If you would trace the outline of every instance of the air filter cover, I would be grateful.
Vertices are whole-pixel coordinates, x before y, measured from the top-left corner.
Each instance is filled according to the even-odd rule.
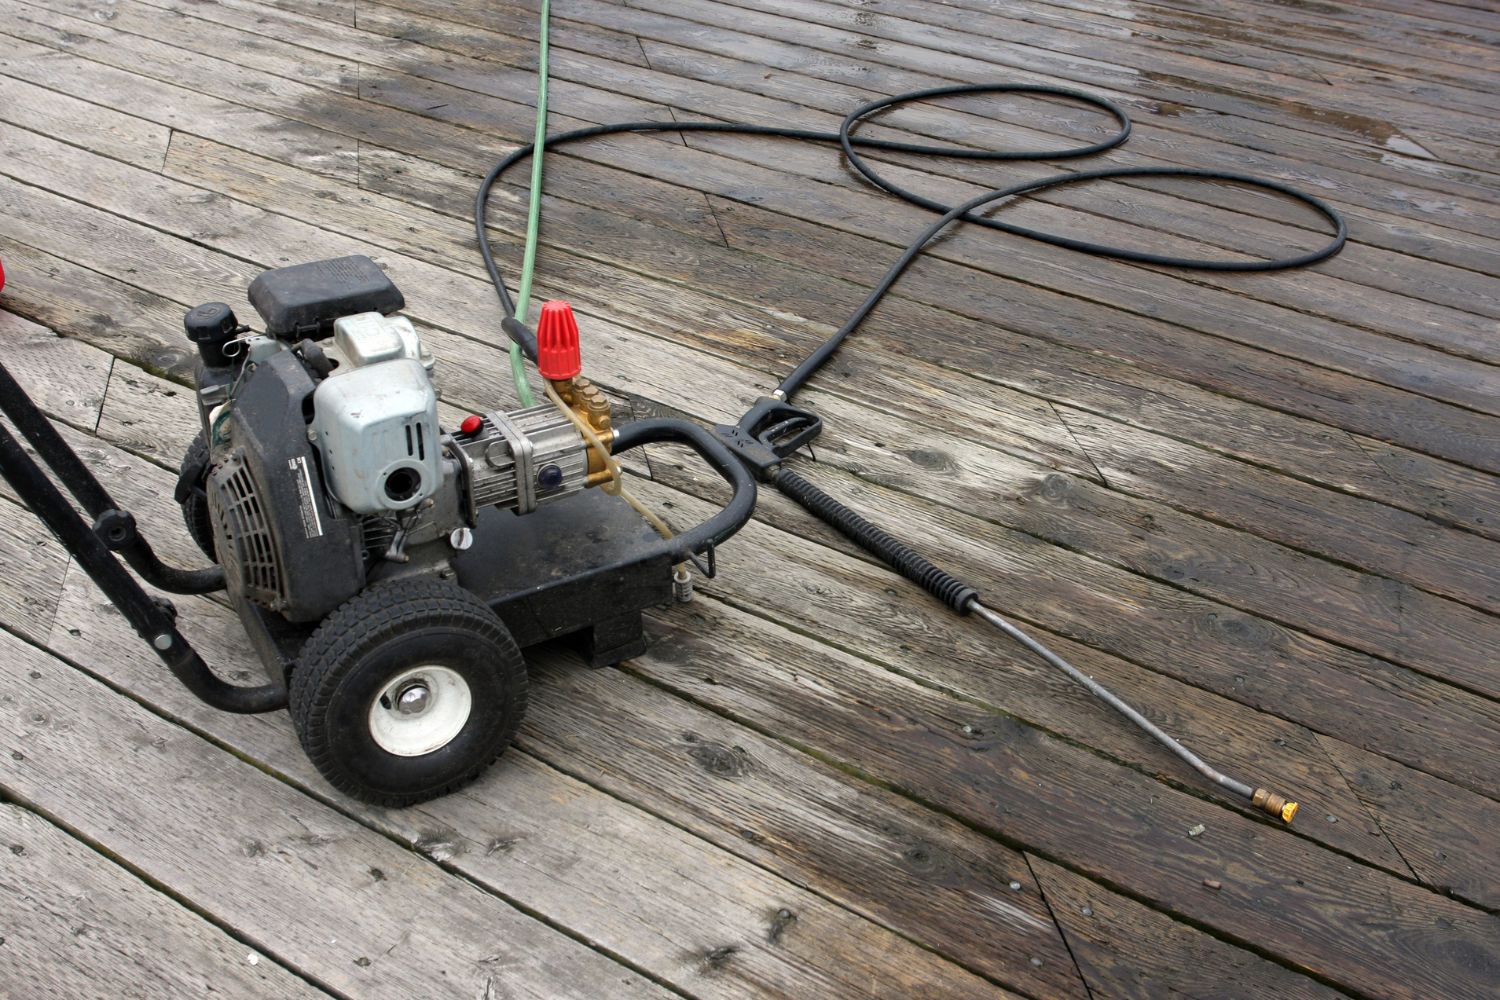
[[[266,333],[283,340],[322,339],[332,334],[334,322],[341,317],[362,313],[390,314],[404,307],[404,297],[379,266],[367,256],[353,255],[340,258],[312,262],[266,271],[253,280],[248,291],[249,300],[264,321]]]

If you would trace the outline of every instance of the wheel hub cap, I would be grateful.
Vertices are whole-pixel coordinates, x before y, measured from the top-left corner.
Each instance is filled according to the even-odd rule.
[[[403,689],[397,697],[395,703],[398,714],[406,716],[421,715],[430,705],[430,689],[424,684],[419,682],[410,685]]]
[[[434,752],[449,744],[463,729],[472,713],[473,701],[469,685],[459,673],[442,665],[423,665],[402,672],[388,680],[371,703],[368,719],[370,734],[376,744],[384,750],[397,756],[414,757]]]

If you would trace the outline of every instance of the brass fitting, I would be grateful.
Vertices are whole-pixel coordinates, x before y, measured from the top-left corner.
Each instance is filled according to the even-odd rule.
[[[1274,816],[1278,816],[1285,824],[1291,824],[1299,808],[1299,804],[1264,788],[1258,788],[1253,793],[1252,804],[1257,808]]]
[[[552,384],[560,397],[597,435],[607,447],[613,440],[615,432],[612,426],[612,411],[610,401],[601,390],[582,375],[565,380],[554,380]],[[592,486],[609,481],[611,477],[602,457],[592,448],[588,448],[589,477],[586,485]]]

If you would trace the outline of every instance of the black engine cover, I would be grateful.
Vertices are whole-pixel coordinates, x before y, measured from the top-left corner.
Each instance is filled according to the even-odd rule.
[[[232,598],[256,603],[294,622],[317,621],[362,588],[365,578],[360,522],[332,504],[325,493],[316,453],[308,439],[307,426],[315,383],[292,351],[281,351],[256,366],[238,392],[219,434],[228,441],[214,444],[207,491],[217,550]]]
[[[334,321],[340,317],[367,312],[393,313],[404,307],[404,297],[381,269],[368,256],[354,255],[269,270],[256,277],[249,286],[248,298],[263,320],[268,334],[284,340],[321,339],[331,336]]]

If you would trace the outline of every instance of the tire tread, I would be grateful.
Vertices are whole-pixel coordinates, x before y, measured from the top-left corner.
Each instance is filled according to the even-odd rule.
[[[476,762],[442,786],[417,793],[378,793],[348,779],[341,771],[331,742],[316,720],[327,712],[336,685],[323,682],[346,661],[357,658],[382,643],[417,627],[460,627],[508,649],[507,657],[522,668],[505,672],[503,679],[515,721],[523,717],[527,706],[528,688],[522,655],[508,629],[488,605],[458,585],[430,577],[387,581],[362,591],[331,612],[306,640],[290,680],[289,703],[293,724],[305,752],[322,775],[339,790],[377,805],[399,807],[447,794],[475,780],[509,745],[510,737],[501,742],[494,754]]]

